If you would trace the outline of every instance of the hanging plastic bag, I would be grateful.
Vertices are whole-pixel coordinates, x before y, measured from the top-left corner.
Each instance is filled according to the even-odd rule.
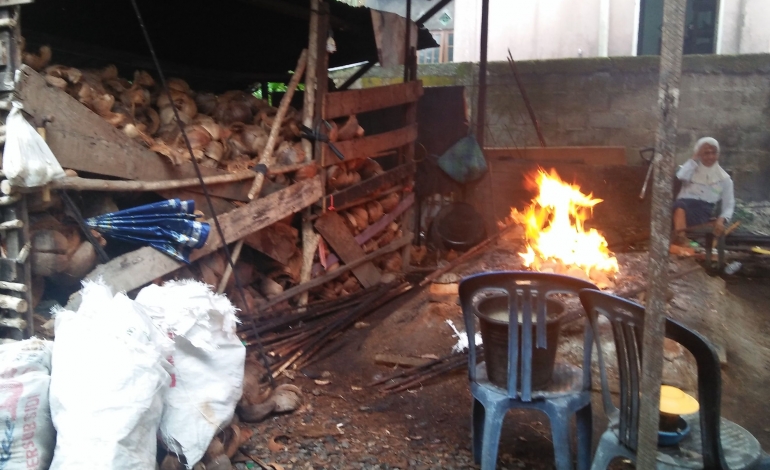
[[[6,121],[6,140],[3,155],[3,171],[13,186],[30,187],[37,187],[45,185],[51,181],[65,176],[64,171],[46,143],[33,126],[28,123],[21,112],[21,105],[15,101]]]
[[[237,317],[235,308],[225,296],[214,293],[208,285],[193,280],[167,282],[163,286],[151,285],[141,290],[136,297],[136,302],[145,308],[157,326],[174,340],[175,349],[168,361],[173,364],[171,385],[166,395],[163,414],[160,425],[160,435],[165,445],[175,453],[185,455],[189,469],[201,459],[215,435],[231,421],[236,406],[242,394],[246,350],[236,334]]]
[[[487,164],[482,150],[473,136],[468,136],[461,139],[442,155],[438,160],[438,166],[454,180],[463,184],[475,181],[483,176],[487,170]]]
[[[57,434],[51,470],[109,469],[114,470],[154,470],[156,465],[157,433],[162,414],[164,397],[171,379],[168,370],[170,366],[165,359],[172,351],[171,341],[154,325],[142,307],[124,294],[113,295],[108,286],[89,282],[84,284],[81,305],[77,313],[63,310],[56,313],[50,394],[51,413]]]
[[[55,433],[49,407],[49,393],[51,362],[51,342],[34,338],[27,340],[0,345],[0,470],[43,470],[49,468],[55,444]]]

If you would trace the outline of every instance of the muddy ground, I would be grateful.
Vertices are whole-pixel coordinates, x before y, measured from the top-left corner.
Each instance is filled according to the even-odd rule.
[[[428,302],[427,292],[411,292],[369,316],[364,324],[341,335],[330,348],[339,348],[329,357],[283,381],[293,382],[305,392],[305,405],[293,414],[272,417],[254,426],[255,434],[248,446],[255,456],[290,469],[475,469],[470,452],[470,396],[466,374],[462,371],[427,381],[413,391],[385,396],[368,384],[394,369],[375,364],[375,354],[394,353],[407,356],[446,355],[456,341],[446,320],[462,325],[461,311],[458,305]],[[770,316],[765,313],[770,299],[770,283],[763,279],[709,277],[702,269],[672,282],[669,314],[696,329],[726,350],[727,363],[723,368],[722,415],[752,431],[766,450],[770,447],[770,415],[763,401],[770,384]],[[536,412],[514,411],[507,416],[500,447],[498,469],[549,469],[554,467],[548,420]],[[457,271],[462,274],[519,266],[515,249],[503,243]],[[615,289],[642,284],[646,265],[646,253],[620,255],[621,269]],[[681,379],[680,385],[694,393],[694,373],[686,354],[675,351],[666,353],[668,376]],[[580,323],[565,328],[560,349],[560,359],[575,362],[582,356]],[[596,391],[594,395],[595,442],[607,423]],[[691,268],[695,261],[684,259],[671,262],[671,274]],[[593,380],[598,388],[598,375]]]

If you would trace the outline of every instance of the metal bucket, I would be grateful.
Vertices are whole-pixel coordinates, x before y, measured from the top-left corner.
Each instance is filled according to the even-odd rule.
[[[507,388],[508,374],[508,325],[509,317],[508,298],[507,294],[498,293],[480,297],[475,304],[475,312],[479,322],[484,348],[484,354],[489,381],[502,388]],[[553,299],[548,299],[546,305],[546,328],[547,348],[540,348],[536,347],[536,331],[534,314],[532,324],[532,390],[540,390],[547,388],[551,383],[560,331],[562,314],[566,311],[563,302]],[[517,371],[518,377],[517,382],[519,389],[521,388],[521,348],[519,353],[520,360]],[[520,327],[519,332],[519,341],[520,349],[522,343]]]

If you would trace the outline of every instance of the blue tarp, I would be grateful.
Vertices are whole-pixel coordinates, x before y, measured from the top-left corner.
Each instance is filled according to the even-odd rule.
[[[90,218],[86,220],[88,226],[109,238],[151,246],[182,262],[189,263],[189,256],[193,249],[198,249],[204,246],[208,236],[210,228],[208,223],[195,221],[195,205],[193,200],[183,201],[176,198],[154,203]]]

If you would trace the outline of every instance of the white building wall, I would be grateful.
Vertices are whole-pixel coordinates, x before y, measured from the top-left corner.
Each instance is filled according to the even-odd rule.
[[[508,47],[516,60],[530,60],[583,57],[595,57],[599,55],[600,0],[490,0],[488,57],[490,61],[506,60]],[[726,54],[770,53],[770,0],[721,0],[717,38],[717,53]],[[624,56],[635,55],[639,0],[610,0],[608,43],[608,56]],[[454,60],[458,62],[479,61],[479,44],[481,0],[455,0],[455,45]]]

